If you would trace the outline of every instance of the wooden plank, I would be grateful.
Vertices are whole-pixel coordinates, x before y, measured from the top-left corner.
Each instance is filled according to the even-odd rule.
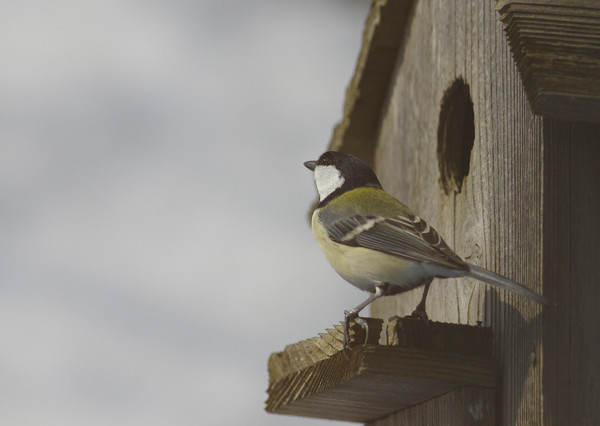
[[[401,64],[394,78],[388,103],[384,109],[375,151],[375,167],[384,188],[404,202],[437,229],[451,247],[465,259],[510,277],[542,293],[542,161],[543,157],[542,120],[532,112],[493,4],[476,0],[457,2],[438,0],[422,0],[415,5],[408,30],[410,35],[403,46]],[[494,355],[502,370],[499,396],[502,408],[498,415],[500,424],[542,424],[544,405],[542,387],[541,308],[512,294],[505,294],[468,279],[436,281],[432,286],[427,308],[431,318],[438,321],[475,324],[479,321],[495,330]],[[475,137],[469,172],[460,191],[446,194],[441,185],[437,154],[437,141],[440,107],[445,92],[460,77],[469,85],[473,105]],[[384,318],[412,313],[421,296],[421,289],[409,293],[377,300],[372,306],[372,315]]]
[[[598,215],[600,211],[600,136],[600,125],[584,123],[573,123],[571,145],[572,151],[571,205],[570,268],[570,309],[571,313],[570,336],[570,382],[569,411],[572,416],[569,420],[583,419],[583,423],[591,425],[600,423],[600,359],[600,310],[597,305],[600,298],[600,286],[598,282],[600,275],[600,229]]]
[[[282,352],[271,355],[269,362],[270,382],[266,410],[273,413],[360,422],[372,421],[400,410],[446,394],[464,386],[482,390],[481,397],[485,402],[485,412],[492,410],[488,396],[493,393],[497,372],[491,357],[492,351],[492,341],[491,330],[482,327],[426,322],[412,318],[397,318],[391,322],[387,332],[388,345],[379,345],[371,342],[378,340],[381,320],[369,319],[373,333],[368,344],[353,343],[353,348],[346,354],[341,352],[341,345],[333,344],[334,352],[322,351],[319,338],[308,339],[288,347]],[[334,336],[337,342],[341,341],[341,329],[336,327],[325,334]]]
[[[562,342],[569,342],[570,326],[569,322],[570,312],[569,284],[570,280],[570,260],[571,188],[571,123],[553,120],[546,120],[543,127],[545,144],[544,149],[544,206],[543,271],[548,295],[559,302],[555,312],[544,312],[544,324],[543,333],[544,349],[543,354],[544,374],[543,378],[544,398],[547,407],[544,411],[544,424],[551,425],[568,424],[568,408],[570,373],[569,368],[565,368],[569,363],[569,345]]]
[[[388,320],[386,337],[387,345],[446,353],[473,355],[488,358],[492,358],[492,347],[493,337],[491,328],[478,326],[474,327],[457,324],[428,322],[412,317],[393,317]]]
[[[580,1],[566,0],[497,0],[496,6],[501,18],[527,94],[533,110],[537,114],[568,120],[600,122],[600,81],[598,74],[600,67],[600,2],[593,0]]]
[[[546,144],[545,155],[548,167],[545,176],[546,209],[544,240],[545,276],[551,291],[560,302],[555,315],[544,315],[544,340],[547,348],[544,353],[544,392],[549,406],[544,420],[546,424],[600,424],[600,363],[596,354],[600,353],[600,313],[595,302],[600,299],[600,287],[597,283],[600,272],[600,229],[598,225],[598,212],[600,208],[600,145],[598,141],[600,125],[584,123],[571,123],[548,121],[544,127]]]
[[[449,426],[495,426],[494,389],[488,388],[465,386],[423,403],[400,411],[390,416],[371,422],[368,426],[390,426],[399,425],[422,426],[440,425]]]
[[[395,66],[399,50],[405,34],[405,28],[414,0],[374,0],[371,5],[371,9],[366,21],[362,44],[354,74],[346,92],[343,117],[334,130],[330,144],[330,149],[351,152],[371,164],[373,160],[373,151],[368,144],[375,139],[378,121],[383,103],[388,93],[389,82]]]
[[[308,339],[286,346],[285,350],[271,355],[268,362],[269,378],[271,384],[317,363],[339,353],[343,350],[343,326],[341,322],[335,325],[324,333],[320,333],[318,337]],[[364,328],[351,321],[349,332],[349,349],[364,343],[371,344],[377,344],[381,335],[383,320],[375,318],[362,318],[368,325],[369,332],[367,337]]]

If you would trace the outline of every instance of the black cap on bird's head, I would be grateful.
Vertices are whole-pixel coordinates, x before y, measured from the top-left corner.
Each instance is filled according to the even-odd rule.
[[[350,154],[333,151],[328,151],[321,155],[317,161],[308,161],[303,164],[314,173],[314,177],[321,203],[350,190],[365,186],[381,188],[381,185],[373,170],[362,160]]]

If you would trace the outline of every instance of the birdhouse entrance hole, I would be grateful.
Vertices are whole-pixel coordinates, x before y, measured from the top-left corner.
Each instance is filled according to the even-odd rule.
[[[446,194],[453,192],[460,193],[463,181],[469,172],[470,156],[474,141],[474,113],[469,86],[462,78],[457,78],[445,92],[442,101],[439,119],[437,155],[440,172],[440,182]]]

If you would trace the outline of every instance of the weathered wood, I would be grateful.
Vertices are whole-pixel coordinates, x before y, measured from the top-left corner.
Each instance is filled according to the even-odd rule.
[[[492,395],[497,373],[491,357],[492,351],[491,330],[485,328],[451,324],[428,323],[410,318],[397,318],[390,322],[387,335],[389,345],[367,344],[357,344],[347,354],[341,353],[341,345],[334,345],[323,352],[321,338],[309,339],[287,347],[283,352],[272,355],[269,361],[270,382],[266,410],[275,413],[360,422],[372,421],[400,410],[446,394],[464,386],[471,386],[470,398],[475,396],[477,390],[481,390],[479,399],[470,402],[476,417],[493,411]],[[340,342],[340,327],[327,333]],[[371,342],[377,339],[379,333],[373,333]],[[370,318],[374,332],[377,325]]]
[[[374,0],[367,18],[363,35],[362,47],[358,59],[354,75],[346,91],[343,118],[335,127],[330,146],[331,150],[345,150],[359,156],[371,164],[373,160],[373,151],[367,144],[375,138],[383,101],[388,94],[388,86],[405,32],[404,29],[414,0]]]
[[[495,419],[494,390],[490,388],[465,386],[449,392],[441,396],[398,412],[385,418],[371,422],[368,426],[392,426],[396,425],[421,426],[441,425],[446,426],[492,426],[496,424]]]
[[[493,341],[492,330],[487,327],[475,327],[456,324],[431,322],[427,322],[411,317],[393,317],[388,321],[386,337],[387,345],[446,353],[463,354],[492,358]]]
[[[320,333],[318,337],[308,339],[286,346],[284,351],[271,354],[268,361],[269,385],[288,376],[329,358],[343,350],[343,340],[344,334],[343,323],[335,325],[324,333]],[[365,335],[366,328],[358,325],[353,321],[350,322],[348,347],[353,348],[362,344],[377,344],[381,335],[383,320],[375,318],[360,318],[368,324],[368,335]]]
[[[598,282],[600,275],[600,229],[598,217],[600,210],[600,125],[594,124],[561,122],[549,120],[544,123],[545,152],[544,156],[546,167],[544,174],[545,181],[544,262],[544,275],[548,288],[559,304],[555,313],[547,312],[544,316],[544,399],[546,403],[544,424],[572,424],[593,425],[600,424],[600,357],[600,310],[597,305],[600,298],[600,286]]]
[[[398,68],[382,119],[375,157],[376,170],[385,188],[407,204],[439,231],[451,247],[465,259],[505,275],[541,293],[542,196],[543,192],[542,165],[543,151],[541,119],[533,115],[493,4],[477,1],[450,2],[439,0],[417,2],[408,30],[411,34],[403,48],[402,65]],[[517,296],[495,290],[470,280],[461,279],[433,282],[427,308],[431,318],[440,321],[474,324],[480,321],[493,328],[495,335],[494,355],[502,368],[500,394],[502,412],[498,413],[501,424],[541,424],[543,415],[540,307]],[[469,85],[473,104],[475,138],[469,171],[460,191],[446,194],[441,185],[437,154],[438,117],[444,93],[460,77]],[[373,303],[372,314],[384,318],[411,313],[419,301],[421,289],[407,294],[382,299]]]
[[[570,263],[569,309],[570,313],[569,358],[569,373],[568,408],[573,416],[583,419],[582,424],[595,425],[600,424],[600,336],[600,261],[600,132],[600,125],[584,123],[573,123],[571,130],[571,151],[572,165],[571,182]],[[548,373],[551,378],[556,371]]]
[[[600,121],[600,32],[600,1],[594,0],[496,0],[496,6],[501,18],[529,100],[535,113],[566,120],[585,121]]]

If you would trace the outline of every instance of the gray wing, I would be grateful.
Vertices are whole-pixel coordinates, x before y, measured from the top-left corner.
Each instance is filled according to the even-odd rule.
[[[451,250],[434,229],[423,220],[416,216],[386,218],[374,216],[357,216],[330,218],[324,225],[329,237],[337,243],[351,246],[362,247],[379,251],[406,259],[438,265],[454,269],[467,269],[467,264]]]

